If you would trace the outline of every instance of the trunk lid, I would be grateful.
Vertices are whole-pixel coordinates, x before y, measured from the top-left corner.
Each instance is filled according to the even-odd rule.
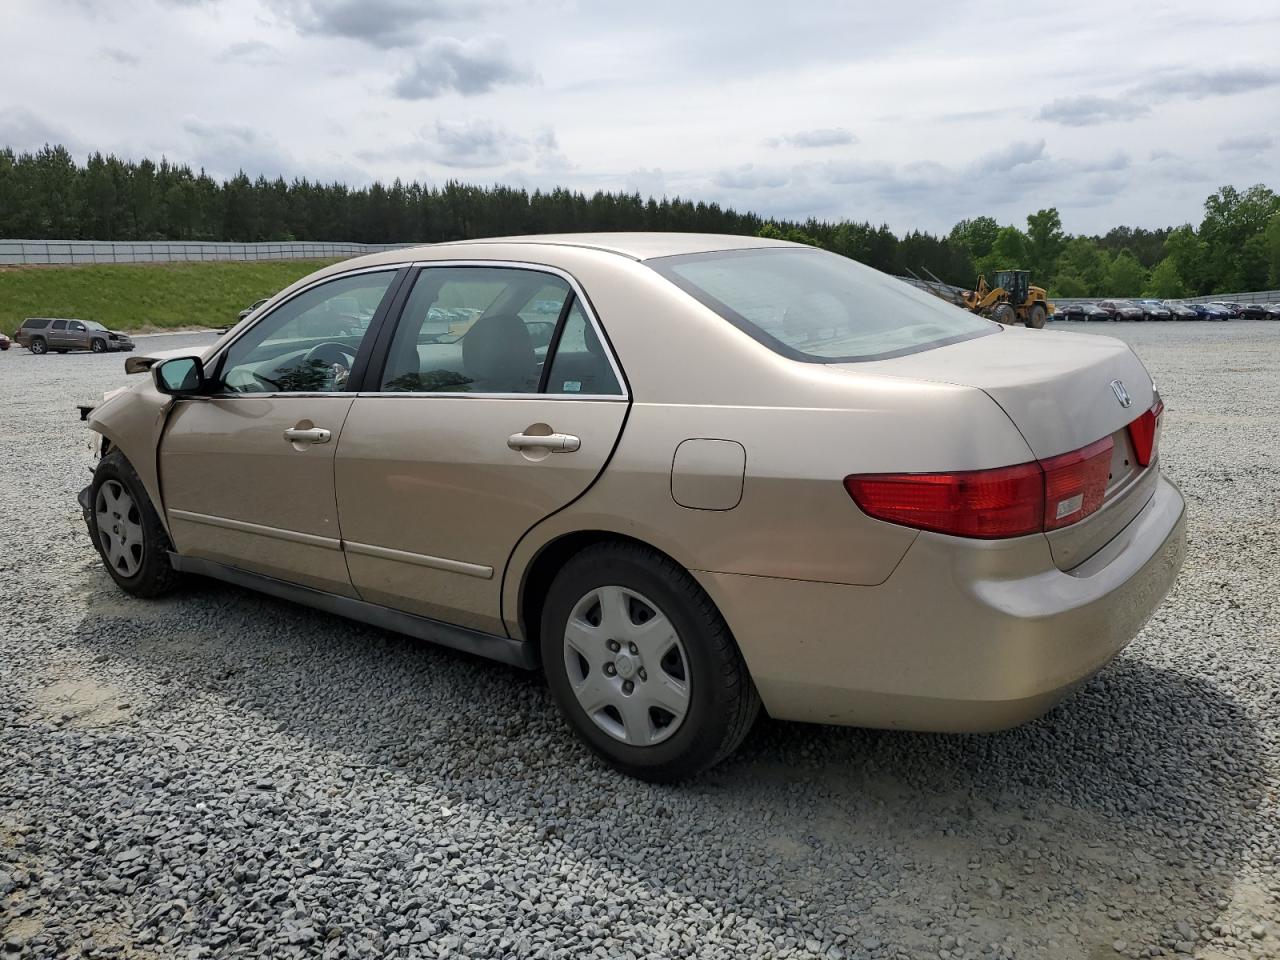
[[[1127,427],[1156,403],[1155,387],[1148,372],[1127,344],[1113,338],[1010,327],[994,335],[891,359],[846,365],[850,371],[971,386],[985,391],[1003,410],[1022,435],[1035,458],[1042,460],[1076,450],[1110,435],[1114,442],[1112,465],[1102,508],[1084,520],[1046,534],[1057,566],[1066,571],[1078,565],[1111,540],[1140,511],[1155,490],[1157,460],[1146,467],[1139,466]]]

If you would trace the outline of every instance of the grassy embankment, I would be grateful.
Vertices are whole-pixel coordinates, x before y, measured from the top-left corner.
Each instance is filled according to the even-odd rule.
[[[235,322],[239,311],[259,299],[273,294],[330,261],[292,260],[278,261],[20,267],[0,268],[0,330],[11,334],[27,316],[67,317],[98,321],[112,329],[130,331],[191,327],[216,327]]]

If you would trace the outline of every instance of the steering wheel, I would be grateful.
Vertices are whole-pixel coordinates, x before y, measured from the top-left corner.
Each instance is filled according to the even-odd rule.
[[[316,361],[329,363],[332,367],[334,379],[334,388],[339,389],[345,386],[355,359],[354,351],[347,345],[331,341],[318,344],[307,351],[303,359],[303,365],[309,365]]]

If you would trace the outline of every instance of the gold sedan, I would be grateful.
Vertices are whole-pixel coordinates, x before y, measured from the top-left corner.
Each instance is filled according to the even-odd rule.
[[[507,238],[390,251],[328,267],[274,296],[201,355],[131,357],[127,368],[150,376],[111,397],[88,416],[101,458],[81,500],[91,535],[112,577],[128,593],[154,597],[188,574],[210,576],[544,673],[568,724],[603,759],[637,777],[673,781],[701,771],[735,749],[761,708],[779,719],[945,731],[997,730],[1041,714],[1114,656],[1136,633],[1169,589],[1184,555],[1183,499],[1158,468],[1162,403],[1149,376],[1129,347],[1113,339],[998,326],[848,259],[786,242],[726,236],[626,234]]]

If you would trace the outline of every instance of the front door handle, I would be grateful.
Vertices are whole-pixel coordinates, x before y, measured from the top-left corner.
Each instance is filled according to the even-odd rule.
[[[315,444],[320,444],[329,442],[331,438],[331,431],[323,428],[314,428],[304,429],[295,427],[286,429],[283,435],[285,440],[292,443]]]
[[[581,442],[579,437],[567,434],[555,433],[547,435],[535,435],[519,433],[509,436],[507,443],[512,450],[543,449],[554,452],[571,452],[576,451],[580,448]]]

